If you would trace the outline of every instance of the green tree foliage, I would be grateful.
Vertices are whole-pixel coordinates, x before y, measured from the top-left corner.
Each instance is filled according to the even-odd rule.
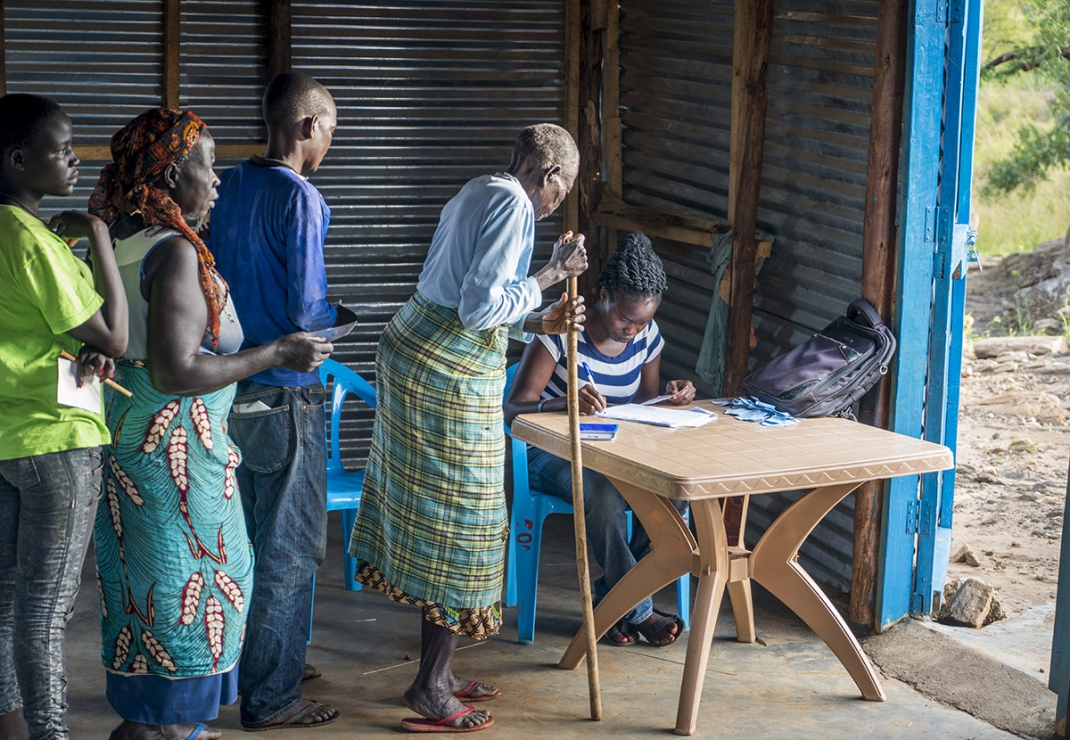
[[[986,4],[985,41],[985,62],[982,68],[982,80],[1003,82],[1028,74],[1036,84],[1053,91],[1049,102],[1052,118],[1040,124],[1028,123],[1019,128],[1016,142],[1010,154],[991,168],[984,190],[986,194],[1009,192],[1019,188],[1029,191],[1046,178],[1050,169],[1070,165],[1070,0],[991,0]]]

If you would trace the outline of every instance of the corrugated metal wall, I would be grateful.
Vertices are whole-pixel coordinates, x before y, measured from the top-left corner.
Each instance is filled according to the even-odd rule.
[[[819,0],[777,0],[770,65],[766,138],[758,226],[776,236],[772,254],[758,280],[755,313],[757,344],[751,362],[761,362],[797,344],[840,314],[859,293],[862,229],[877,2],[823,2]],[[624,197],[627,202],[725,221],[727,213],[733,18],[733,2],[623,0],[621,4],[621,101],[623,126]],[[663,366],[668,375],[692,378],[713,286],[704,248],[662,241],[658,245],[670,276],[670,289],[657,316],[668,343]],[[849,589],[854,499],[849,498],[820,525],[801,552],[809,570],[820,580]],[[752,498],[749,543],[793,498],[790,493]]]
[[[732,1],[672,0],[663,3],[649,0],[621,0],[621,98],[623,133],[623,198],[631,204],[664,209],[719,221],[726,221],[730,145],[733,5]],[[679,243],[658,242],[671,282],[656,319],[670,341],[662,359],[663,374],[667,377],[693,377],[715,284],[706,261],[707,249]]]
[[[113,133],[144,109],[159,104],[162,93],[163,55],[162,0],[51,0],[47,4],[36,0],[8,0],[4,1],[6,82],[8,91],[42,94],[60,103],[73,120],[75,146],[108,144]],[[85,162],[80,167],[80,179],[73,195],[65,199],[47,198],[42,204],[41,213],[44,217],[69,208],[85,209],[103,162]]]
[[[45,6],[34,0],[7,0],[4,4],[6,35],[6,79],[8,91],[38,93],[58,101],[73,120],[76,150],[88,146],[107,146],[113,134],[143,110],[161,105],[163,86],[163,0],[53,0]],[[218,142],[245,143],[264,140],[258,105],[266,76],[265,42],[266,19],[262,4],[256,0],[213,2],[182,0],[181,105],[193,109],[206,121]],[[77,189],[69,198],[47,198],[42,204],[42,216],[71,208],[84,210],[102,166],[111,160],[82,161]],[[217,170],[236,162],[219,159]]]
[[[247,143],[267,140],[262,120],[260,101],[268,75],[267,52],[267,4],[258,0],[181,0],[180,105],[192,109],[207,123],[218,143]],[[218,169],[229,166],[230,162],[220,161]]]

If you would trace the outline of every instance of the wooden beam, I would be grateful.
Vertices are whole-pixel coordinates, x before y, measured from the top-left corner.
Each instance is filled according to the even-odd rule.
[[[291,4],[290,0],[271,0],[269,10],[267,44],[269,79],[273,79],[276,75],[292,70]]]
[[[162,104],[164,108],[176,109],[180,108],[180,72],[181,30],[180,0],[164,0],[163,54],[163,89]]]
[[[707,220],[666,210],[629,205],[607,191],[593,216],[595,223],[608,229],[632,230],[641,230],[649,236],[661,238],[711,249],[718,234],[726,232],[729,228],[726,223]]]
[[[5,95],[7,91],[6,84],[6,40],[5,11],[5,4],[4,0],[0,0],[0,95]]]
[[[755,281],[754,268],[757,246],[755,236],[764,144],[767,90],[766,85],[773,22],[774,0],[737,0],[736,8],[753,3],[753,16],[745,12],[744,23],[751,27],[739,30],[753,39],[753,49],[747,64],[742,105],[739,121],[743,131],[739,134],[743,149],[737,200],[733,215],[733,253],[731,267],[731,295],[727,333],[727,349],[724,391],[726,395],[740,395],[746,374],[750,345],[752,307]]]
[[[863,272],[860,294],[875,307],[885,321],[890,318],[893,306],[897,236],[896,219],[898,162],[901,143],[906,60],[907,4],[899,0],[881,0],[879,6],[863,232]],[[876,625],[875,599],[877,580],[884,482],[869,482],[856,490],[852,574],[849,617],[852,622]],[[882,380],[861,402],[859,421],[884,428],[888,425],[890,384]]]
[[[216,150],[216,159],[245,159],[257,154],[263,154],[264,143],[229,143],[217,141]],[[79,159],[88,162],[110,162],[112,158],[109,144],[101,144],[99,145],[75,145],[75,152]]]

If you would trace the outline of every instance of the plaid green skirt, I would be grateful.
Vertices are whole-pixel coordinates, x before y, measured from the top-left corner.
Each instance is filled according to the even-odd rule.
[[[348,551],[363,563],[356,580],[388,593],[395,600],[424,606],[427,618],[448,627],[453,632],[480,638],[496,633],[501,620],[500,602],[508,524],[503,482],[504,446],[502,399],[505,381],[506,327],[482,331],[465,330],[456,313],[416,293],[388,324],[379,343],[376,362],[377,408],[362,500]],[[444,621],[432,615],[448,615]]]

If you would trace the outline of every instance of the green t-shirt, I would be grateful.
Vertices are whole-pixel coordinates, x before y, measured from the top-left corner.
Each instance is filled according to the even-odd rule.
[[[57,362],[61,349],[76,355],[82,344],[66,332],[86,322],[104,303],[95,290],[92,273],[43,222],[17,207],[0,205],[0,461],[107,444],[111,441],[102,415],[57,404]]]

